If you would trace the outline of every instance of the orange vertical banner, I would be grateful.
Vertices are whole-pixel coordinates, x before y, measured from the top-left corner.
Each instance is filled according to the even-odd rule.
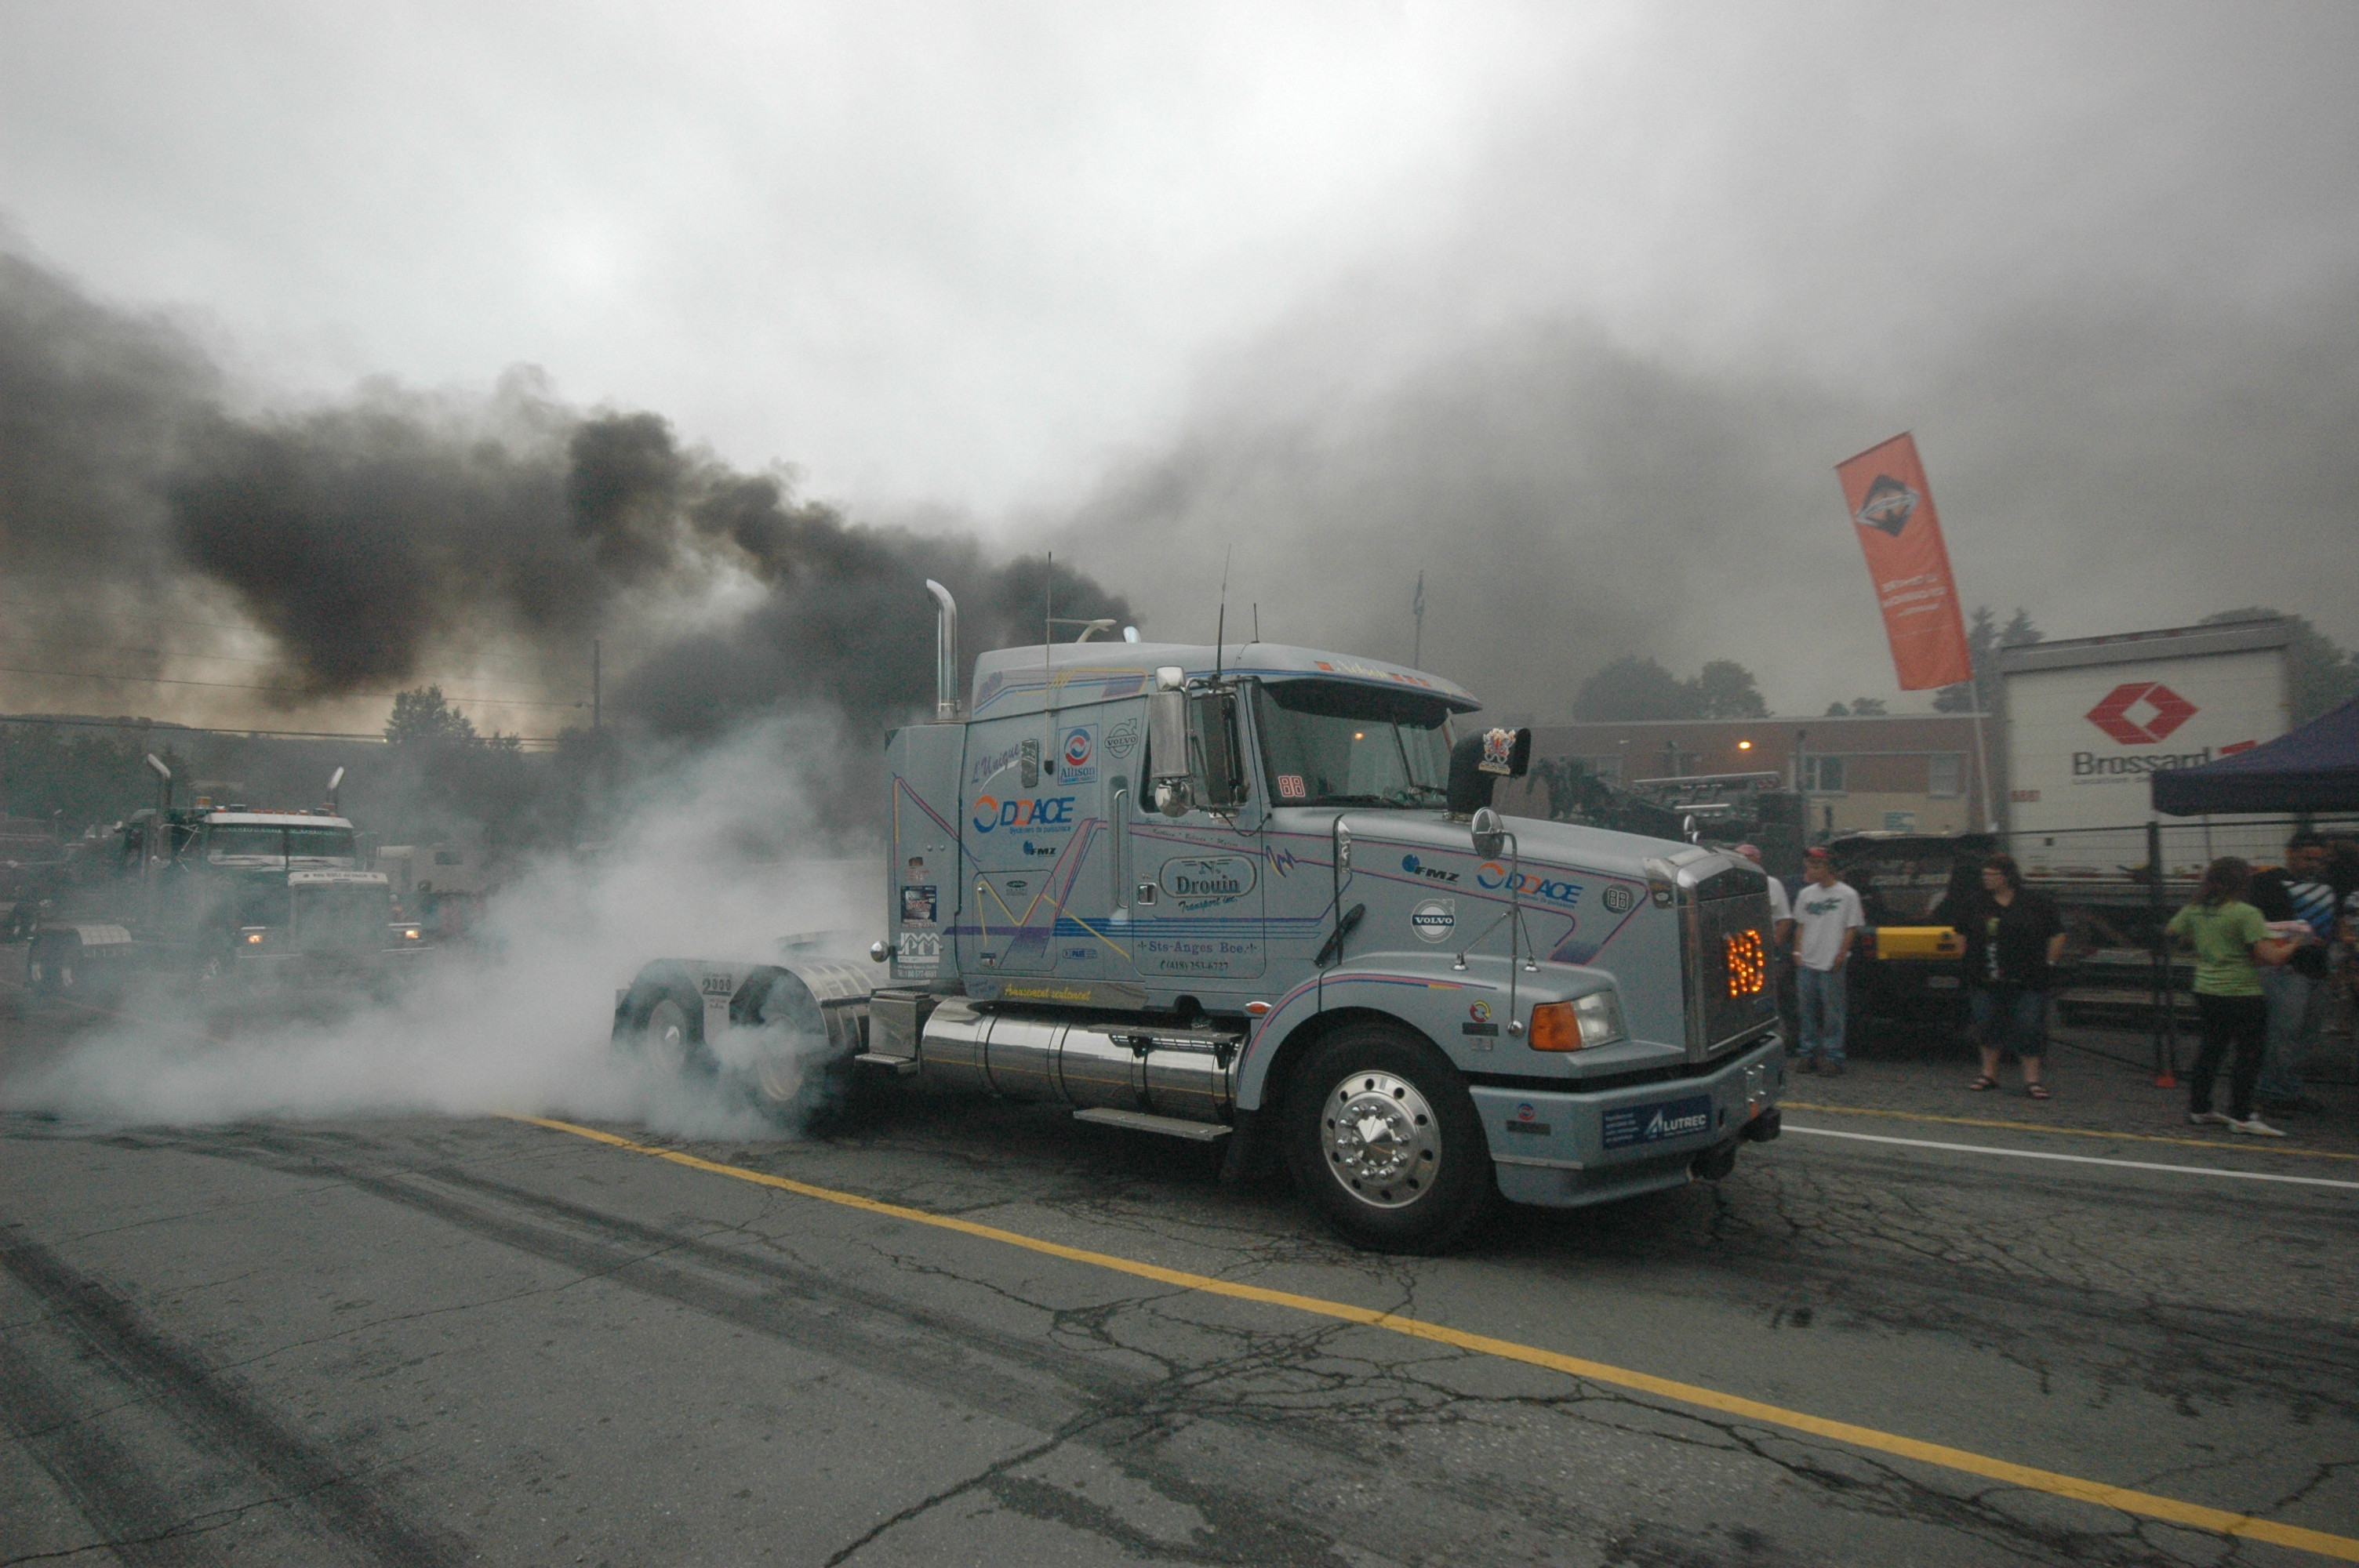
[[[1961,684],[1973,678],[1970,651],[1951,571],[1936,512],[1912,435],[1904,433],[1838,464],[1836,470],[1868,565],[1885,621],[1900,690],[1914,691]]]

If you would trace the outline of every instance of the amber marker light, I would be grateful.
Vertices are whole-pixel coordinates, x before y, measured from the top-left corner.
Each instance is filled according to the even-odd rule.
[[[1750,751],[1753,743],[1748,740],[1743,740],[1736,743],[1739,751]]]
[[[1532,1010],[1528,1033],[1528,1045],[1535,1051],[1567,1052],[1580,1050],[1582,1044],[1578,1019],[1572,1002],[1556,1002],[1538,1005]]]

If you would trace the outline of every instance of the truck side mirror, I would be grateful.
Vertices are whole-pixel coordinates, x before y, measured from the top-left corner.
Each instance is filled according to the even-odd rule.
[[[1471,835],[1475,853],[1485,860],[1495,860],[1504,853],[1506,835],[1502,819],[1494,808],[1484,806],[1475,811],[1472,817]]]
[[[1192,806],[1193,773],[1190,764],[1189,718],[1184,669],[1167,665],[1155,671],[1155,688],[1148,697],[1149,797],[1157,809],[1168,816],[1184,816]]]
[[[1238,728],[1236,695],[1234,689],[1220,689],[1198,694],[1193,700],[1193,714],[1201,763],[1202,801],[1207,809],[1218,813],[1234,812],[1245,796],[1242,741]]]

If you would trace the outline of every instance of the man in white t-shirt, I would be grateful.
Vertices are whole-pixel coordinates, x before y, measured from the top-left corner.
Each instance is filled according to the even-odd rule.
[[[1859,894],[1838,878],[1831,855],[1821,847],[1805,852],[1806,885],[1793,896],[1792,910],[1800,1025],[1797,1070],[1839,1075],[1845,1070],[1846,968],[1857,930],[1865,924]]]

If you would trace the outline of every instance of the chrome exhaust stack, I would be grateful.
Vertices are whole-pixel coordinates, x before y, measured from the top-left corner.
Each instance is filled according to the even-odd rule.
[[[964,719],[963,705],[960,699],[957,609],[954,599],[946,586],[929,579],[924,584],[938,602],[938,693],[936,723],[960,722]]]

